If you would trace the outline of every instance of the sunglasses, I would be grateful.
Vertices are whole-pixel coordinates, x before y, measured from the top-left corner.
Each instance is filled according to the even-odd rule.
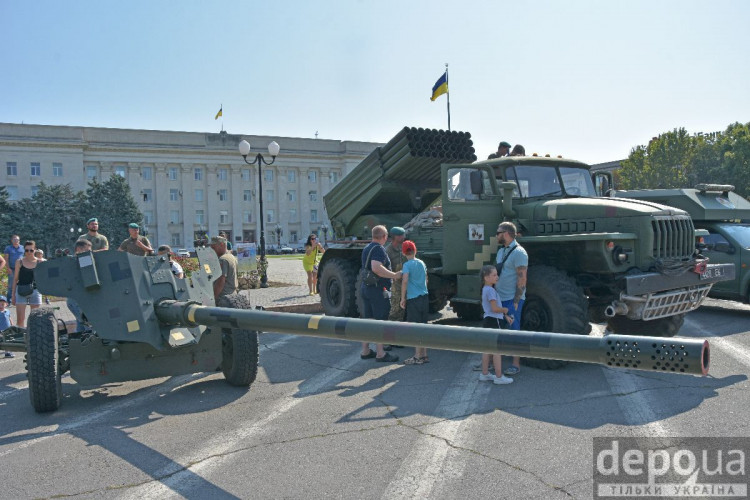
[[[25,253],[31,253],[35,252],[35,249],[24,249]]]

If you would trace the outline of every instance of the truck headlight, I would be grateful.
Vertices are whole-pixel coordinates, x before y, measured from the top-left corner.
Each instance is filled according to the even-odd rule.
[[[629,253],[619,246],[616,246],[612,252],[613,260],[616,264],[621,264],[625,263],[628,259]]]

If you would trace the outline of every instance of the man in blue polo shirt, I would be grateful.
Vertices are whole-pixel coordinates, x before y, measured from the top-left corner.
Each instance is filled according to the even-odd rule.
[[[503,222],[498,227],[496,235],[500,247],[497,254],[496,260],[499,278],[495,286],[503,307],[508,308],[508,315],[513,317],[514,321],[510,326],[509,330],[520,330],[522,309],[525,299],[528,263],[528,255],[524,248],[516,241],[517,228],[512,222]],[[507,375],[517,375],[520,371],[520,358],[515,356],[510,367],[503,372]]]
[[[12,288],[16,261],[24,256],[24,248],[20,244],[20,239],[19,235],[12,235],[11,240],[11,244],[6,246],[4,250],[5,258],[4,256],[5,262],[8,267],[8,284],[7,299],[11,304],[13,291]]]

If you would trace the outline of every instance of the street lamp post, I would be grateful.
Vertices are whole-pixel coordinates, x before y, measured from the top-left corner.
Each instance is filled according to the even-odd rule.
[[[258,165],[259,180],[258,187],[260,215],[260,257],[262,265],[261,284],[262,289],[268,287],[267,280],[268,282],[267,272],[264,227],[263,195],[262,184],[262,164],[269,165],[273,164],[280,150],[280,146],[273,140],[268,146],[268,151],[272,158],[271,162],[266,161],[262,154],[258,153],[253,161],[248,161],[247,157],[250,153],[251,146],[246,140],[242,140],[239,144],[239,151],[247,165]]]
[[[323,223],[321,227],[324,237],[324,243],[323,245],[325,249],[327,246],[327,233],[329,229],[329,228],[326,223]]]

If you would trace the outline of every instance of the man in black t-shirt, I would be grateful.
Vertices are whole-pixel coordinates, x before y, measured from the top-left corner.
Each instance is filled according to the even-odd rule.
[[[379,225],[372,228],[372,242],[364,248],[362,255],[362,268],[373,273],[378,276],[377,283],[373,285],[368,285],[362,280],[360,291],[363,302],[362,318],[369,318],[387,321],[390,309],[390,291],[392,280],[401,278],[401,272],[394,273],[390,269],[390,260],[383,245],[387,240],[388,232],[385,226]],[[375,358],[379,362],[397,362],[399,357],[383,351],[384,344],[376,344],[376,353],[370,349],[369,343],[363,341],[361,359]]]

